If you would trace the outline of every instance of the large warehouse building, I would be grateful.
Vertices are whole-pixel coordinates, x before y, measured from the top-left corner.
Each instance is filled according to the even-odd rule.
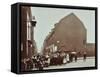
[[[55,26],[51,31],[44,41],[43,48],[43,54],[48,54],[59,51],[59,52],[63,52],[74,51],[82,53],[82,52],[86,51],[88,56],[95,56],[95,44],[93,43],[87,43],[87,30],[81,20],[73,13],[72,13],[67,16],[63,18],[57,23],[53,26]]]

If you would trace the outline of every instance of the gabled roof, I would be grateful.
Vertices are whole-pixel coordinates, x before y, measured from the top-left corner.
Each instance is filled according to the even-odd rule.
[[[66,16],[59,21],[59,23],[56,24],[54,28],[51,31],[47,36],[45,39],[45,41],[48,40],[54,34],[54,32],[57,27],[60,26],[60,25],[58,25],[61,22],[63,23],[63,22],[68,22],[71,21],[71,22],[76,22],[76,23],[78,22],[81,23],[82,25],[80,25],[81,27],[86,30],[86,29],[83,23],[82,22],[74,13],[70,13],[69,15]],[[70,23],[69,23],[70,24]],[[62,26],[62,25],[61,25]],[[67,25],[66,26],[67,26]],[[74,25],[73,26],[74,26]]]
[[[70,13],[70,14],[61,19],[59,22],[66,22],[70,21],[74,22],[75,21],[81,23],[82,25],[79,26],[83,27],[86,31],[86,29],[83,23],[74,13]],[[76,20],[77,20],[78,21],[76,21]]]

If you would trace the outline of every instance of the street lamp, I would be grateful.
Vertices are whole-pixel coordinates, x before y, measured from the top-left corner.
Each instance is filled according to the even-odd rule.
[[[37,22],[36,21],[34,15],[31,21],[30,19],[25,22],[29,23],[34,27],[35,27]]]
[[[34,26],[35,28],[36,24],[36,21],[34,20],[35,21],[30,21],[32,26]]]
[[[34,26],[35,28],[37,21],[36,23],[35,16],[33,16],[32,19],[32,21],[30,21],[32,26]]]

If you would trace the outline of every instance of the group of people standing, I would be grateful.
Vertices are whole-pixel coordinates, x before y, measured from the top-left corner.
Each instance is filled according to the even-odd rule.
[[[43,67],[45,67],[49,66],[48,60],[48,56],[38,55],[34,55],[36,56],[33,56],[30,58],[25,59],[21,61],[21,67],[22,71],[29,70],[33,70],[31,69],[36,70],[34,69],[39,70],[43,70]]]
[[[48,55],[46,56],[40,55],[39,55],[32,57],[32,59],[34,64],[34,68],[38,69],[39,70],[43,70],[43,67],[48,67],[50,63],[50,59]]]
[[[77,62],[78,57],[82,57],[81,58],[83,57],[83,61],[86,61],[87,54],[85,50],[84,52],[80,53],[81,52],[72,52],[69,54],[69,58],[70,62],[74,61]]]
[[[21,62],[22,64],[21,63],[22,67],[21,65],[22,69],[27,70],[33,69],[33,70],[37,69],[35,70],[43,70],[44,67],[47,67],[53,65],[60,65],[72,62],[74,61],[77,62],[78,56],[79,53],[75,52],[72,52],[68,53],[56,53],[51,55],[53,56],[45,55],[36,55],[31,57],[33,58],[29,58],[25,59]],[[83,60],[86,61],[86,57],[87,53],[85,52],[83,52]]]

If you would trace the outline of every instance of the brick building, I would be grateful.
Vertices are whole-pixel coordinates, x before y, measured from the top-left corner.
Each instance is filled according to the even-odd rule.
[[[81,20],[73,13],[69,14],[68,16],[66,16],[59,21],[59,22],[54,25],[55,26],[51,31],[44,41],[43,47],[43,51],[42,51],[45,55],[45,53],[49,53],[49,54],[53,52],[59,51],[61,52],[65,51],[63,52],[72,51],[80,52],[82,53],[83,51],[87,51],[89,57],[90,56],[94,56],[95,54],[94,55],[95,51],[95,44],[92,43],[90,44],[87,43],[87,30]],[[89,50],[89,54],[88,52]]]
[[[37,54],[36,48],[36,44],[34,38],[34,28],[36,24],[35,18],[33,18],[31,12],[31,8],[29,7],[24,6],[22,7],[21,8],[21,61],[22,61],[32,58],[32,57],[36,52]],[[25,68],[23,62],[22,64],[21,67],[22,65],[22,70],[26,69]]]

